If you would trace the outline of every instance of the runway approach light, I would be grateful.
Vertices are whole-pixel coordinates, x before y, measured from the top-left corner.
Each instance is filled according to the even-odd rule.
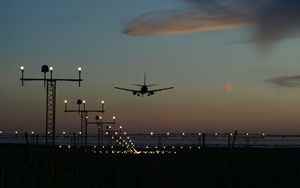
[[[82,68],[80,67],[78,67],[78,71],[81,72],[82,70]]]
[[[20,66],[20,70],[23,71],[24,70],[24,66]]]
[[[69,102],[66,100],[64,100],[64,103],[67,104]]]
[[[102,120],[102,116],[96,115],[96,120]]]
[[[49,69],[51,71],[53,71],[53,67],[51,65]]]

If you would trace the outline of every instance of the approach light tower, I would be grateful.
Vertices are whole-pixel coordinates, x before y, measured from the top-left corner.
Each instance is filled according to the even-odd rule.
[[[97,142],[99,147],[101,145],[103,148],[104,144],[104,125],[115,125],[116,123],[116,118],[115,114],[112,118],[112,121],[103,121],[103,117],[98,115],[96,115],[96,121],[92,122],[86,122],[89,124],[93,125],[97,125]],[[122,126],[120,126],[120,129],[122,129]]]
[[[46,117],[45,138],[45,143],[48,144],[48,137],[52,137],[52,145],[55,145],[56,121],[56,86],[57,82],[78,82],[78,84],[79,88],[82,80],[83,81],[81,78],[82,67],[78,67],[78,79],[63,79],[53,78],[53,71],[55,69],[51,66],[45,65],[41,66],[41,71],[43,74],[43,78],[24,78],[24,66],[20,67],[21,74],[21,78],[20,78],[23,88],[25,80],[26,81],[42,81],[43,83],[44,88],[46,88]],[[47,77],[47,73],[49,73],[50,71],[50,78]]]
[[[80,133],[82,139],[82,135],[84,134],[85,142],[84,141],[85,146],[87,146],[88,128],[88,114],[92,112],[97,113],[104,113],[104,100],[99,100],[100,102],[99,109],[89,110],[86,109],[86,101],[84,100],[78,99],[77,102],[78,108],[76,109],[68,109],[67,103],[68,105],[68,100],[64,100],[65,108],[65,112],[74,112],[79,113],[80,117],[81,126]],[[82,110],[81,105],[83,105],[83,109]]]

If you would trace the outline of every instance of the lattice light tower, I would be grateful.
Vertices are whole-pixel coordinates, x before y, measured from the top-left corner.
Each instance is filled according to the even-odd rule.
[[[56,122],[56,86],[57,82],[78,82],[78,84],[79,88],[82,80],[83,81],[81,78],[82,67],[78,67],[78,79],[71,79],[53,78],[53,72],[54,68],[51,66],[46,65],[41,66],[41,71],[43,74],[43,78],[24,78],[24,66],[20,67],[21,74],[21,78],[20,79],[22,83],[22,87],[24,86],[24,82],[27,81],[42,81],[44,86],[45,89],[46,87],[46,117],[45,138],[45,143],[48,144],[48,143],[49,136],[52,140],[52,144],[55,145]],[[47,73],[49,73],[50,71],[50,78],[47,77]]]
[[[82,137],[84,133],[85,142],[84,140],[85,146],[87,146],[88,128],[88,114],[93,112],[96,113],[104,113],[104,100],[100,100],[99,99],[100,103],[99,109],[87,110],[86,107],[86,101],[84,100],[78,99],[77,102],[78,108],[76,109],[68,109],[67,103],[68,105],[68,100],[64,100],[65,108],[65,112],[72,112],[79,113],[80,117],[81,126],[80,133],[82,139]],[[82,110],[81,105],[83,105],[83,109]]]
[[[115,114],[112,118],[112,121],[103,121],[103,117],[98,115],[96,115],[96,121],[92,122],[86,122],[89,124],[93,125],[97,125],[97,142],[99,147],[101,145],[103,148],[104,142],[103,144],[104,140],[103,142],[104,136],[104,125],[115,125],[116,123],[116,118]],[[122,129],[122,126],[120,126],[120,129]]]

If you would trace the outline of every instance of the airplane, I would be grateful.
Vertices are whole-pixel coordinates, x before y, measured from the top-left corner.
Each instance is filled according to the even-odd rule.
[[[142,96],[146,95],[149,96],[154,95],[155,92],[159,92],[161,91],[173,89],[175,87],[171,87],[156,89],[152,89],[152,90],[148,88],[151,87],[156,86],[156,84],[146,84],[146,73],[144,73],[144,83],[142,84],[134,84],[135,86],[139,86],[140,88],[140,90],[131,89],[118,87],[113,87],[116,89],[125,91],[132,92],[133,95]]]

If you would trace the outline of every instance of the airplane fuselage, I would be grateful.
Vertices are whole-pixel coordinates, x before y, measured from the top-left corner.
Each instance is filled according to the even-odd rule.
[[[143,95],[147,93],[148,93],[148,87],[144,85],[144,86],[141,87],[141,94]]]

